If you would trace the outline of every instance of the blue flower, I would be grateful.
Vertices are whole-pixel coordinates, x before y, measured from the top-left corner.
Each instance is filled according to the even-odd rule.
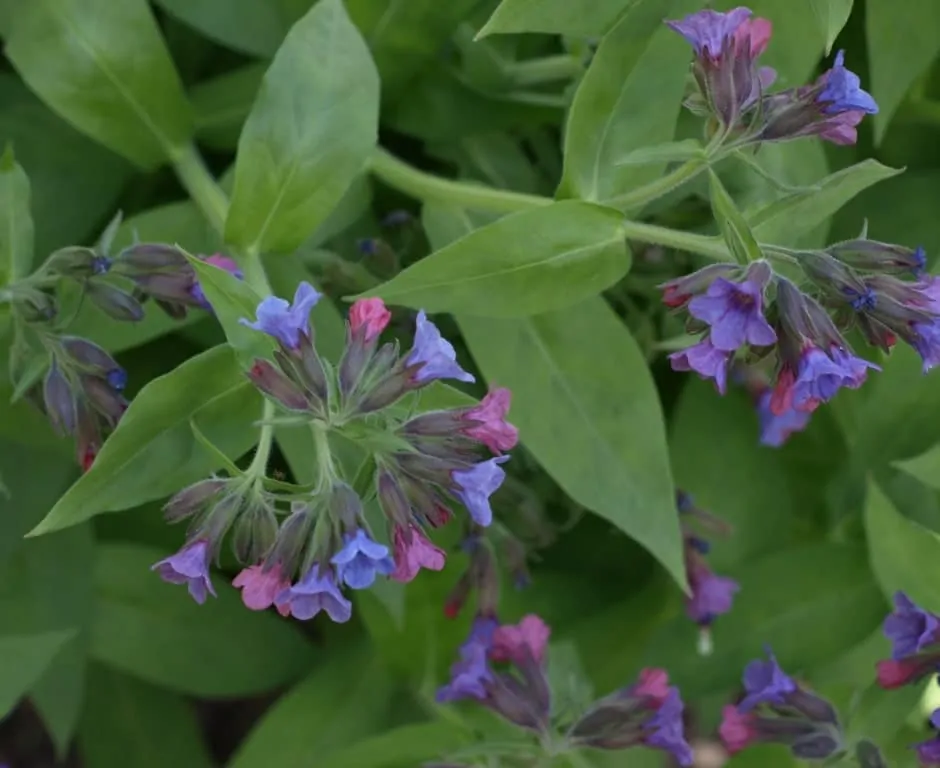
[[[189,544],[173,555],[153,565],[151,569],[157,572],[164,581],[174,584],[186,584],[190,595],[197,603],[201,604],[205,602],[207,594],[216,595],[209,576],[209,547],[207,541],[200,539]]]
[[[465,506],[473,519],[478,525],[489,526],[492,521],[492,511],[489,498],[500,486],[505,478],[505,472],[499,465],[509,460],[508,456],[493,458],[477,464],[466,470],[455,470],[450,474],[457,487],[451,491]]]
[[[731,352],[747,344],[758,346],[769,346],[776,342],[776,334],[762,314],[763,286],[754,278],[747,278],[739,282],[732,281],[719,277],[713,281],[704,294],[695,297],[690,301],[688,309],[691,315],[711,326],[709,338],[713,347],[721,351]]]
[[[684,705],[676,688],[670,688],[668,696],[656,712],[643,727],[648,732],[643,741],[649,746],[658,748],[671,753],[678,763],[682,766],[693,766],[693,753],[691,748],[684,737],[682,716]]]
[[[923,766],[935,766],[940,765],[940,736],[936,735],[934,737],[926,741],[913,745],[917,752],[918,758]],[[930,720],[931,725],[935,728],[940,729],[940,709],[933,711]]]
[[[366,589],[374,583],[377,573],[387,576],[394,570],[394,564],[387,547],[372,540],[363,529],[357,529],[354,535],[346,534],[344,546],[331,558],[331,563],[337,566],[339,580],[353,589]]]
[[[707,56],[714,59],[720,55],[725,44],[729,39],[733,39],[736,31],[753,15],[749,8],[739,7],[725,13],[709,10],[705,10],[691,14],[679,21],[666,21],[667,26],[682,35],[693,47],[697,56]]]
[[[115,368],[107,372],[106,376],[106,380],[109,386],[114,390],[118,392],[123,391],[126,386],[128,378],[126,371],[122,368]]]
[[[878,107],[872,96],[860,87],[860,77],[844,67],[844,51],[840,50],[837,54],[832,68],[824,75],[825,83],[823,88],[817,97],[817,102],[823,105],[822,110],[825,114],[831,115],[851,111],[858,111],[869,114],[874,114],[878,113]]]
[[[343,624],[351,618],[352,606],[349,600],[344,598],[337,585],[332,573],[328,570],[321,577],[318,564],[314,564],[299,582],[278,594],[275,599],[275,606],[280,610],[286,608],[293,617],[302,620],[309,620],[322,610],[326,611],[332,621]]]
[[[743,679],[746,695],[739,705],[739,711],[748,712],[760,703],[783,705],[787,696],[797,690],[796,684],[779,666],[769,647],[766,651],[768,657],[767,661],[757,660],[750,662],[745,669]]]
[[[692,594],[686,601],[686,613],[697,624],[701,626],[708,626],[719,616],[728,613],[732,607],[734,596],[740,589],[740,585],[733,579],[717,575],[705,566],[690,567],[689,581]]]
[[[854,381],[851,373],[836,362],[819,347],[810,346],[805,349],[800,358],[797,377],[793,389],[793,408],[804,411],[812,411],[821,403],[830,401],[840,388]]]
[[[923,360],[923,368],[924,374],[940,363],[940,321],[914,323],[911,327],[913,334],[912,345]]]
[[[781,447],[793,433],[803,431],[809,423],[812,414],[808,411],[801,411],[791,407],[787,408],[780,415],[774,413],[770,406],[773,391],[767,390],[761,395],[758,406],[758,415],[760,426],[760,444],[771,447]]]
[[[672,369],[679,372],[694,371],[703,379],[714,379],[716,388],[721,395],[726,393],[728,368],[731,352],[716,349],[708,338],[696,344],[669,355]]]
[[[437,379],[451,378],[467,382],[474,382],[476,378],[463,370],[456,361],[456,353],[453,346],[442,337],[437,327],[427,317],[423,310],[417,314],[414,344],[405,362],[408,367],[419,366],[412,376],[416,382],[424,383]]]
[[[892,659],[899,660],[914,656],[940,641],[940,617],[920,608],[903,591],[897,591],[894,596],[895,610],[885,619],[883,627],[885,636],[892,642]]]
[[[267,297],[258,306],[256,312],[257,320],[253,323],[244,318],[240,319],[241,324],[272,336],[288,349],[297,350],[301,343],[301,337],[308,337],[310,333],[309,322],[310,312],[322,296],[308,282],[301,282],[297,288],[292,305],[278,297]]]
[[[459,649],[460,660],[450,667],[451,678],[448,684],[439,689],[436,696],[437,702],[446,703],[469,698],[483,700],[487,697],[486,684],[495,678],[488,664],[488,656],[493,644],[493,637],[498,624],[495,619],[479,615],[475,620],[468,638]]]

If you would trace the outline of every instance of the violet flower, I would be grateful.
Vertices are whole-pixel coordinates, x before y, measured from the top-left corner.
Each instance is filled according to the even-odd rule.
[[[476,524],[486,527],[492,523],[492,511],[489,498],[501,485],[505,478],[505,472],[499,465],[508,461],[509,456],[500,456],[478,463],[465,470],[454,470],[450,475],[456,486],[450,490],[465,506]]]
[[[209,560],[210,556],[208,540],[200,539],[188,544],[175,554],[158,562],[151,567],[165,581],[172,584],[186,584],[190,595],[197,603],[201,604],[205,602],[207,594],[217,596],[209,576]]]
[[[414,381],[424,384],[432,380],[450,378],[466,382],[474,382],[476,378],[463,370],[456,361],[456,353],[453,346],[443,338],[439,330],[428,318],[422,309],[417,315],[414,344],[405,361],[406,366],[416,368],[413,374]]]
[[[275,599],[275,605],[280,610],[284,609],[299,620],[310,620],[323,609],[334,622],[343,623],[351,619],[352,605],[341,593],[331,572],[328,568],[321,577],[319,564],[314,564],[299,582],[281,592]]]
[[[370,587],[378,574],[387,576],[392,573],[395,567],[387,547],[374,541],[360,528],[353,534],[346,534],[344,546],[331,558],[331,563],[337,566],[338,579],[353,589],[364,589]]]
[[[256,322],[251,322],[244,318],[240,320],[241,324],[264,333],[276,339],[287,349],[295,350],[300,347],[302,337],[310,337],[309,314],[322,296],[308,282],[301,282],[297,287],[292,305],[278,297],[272,296],[264,298],[256,310]]]

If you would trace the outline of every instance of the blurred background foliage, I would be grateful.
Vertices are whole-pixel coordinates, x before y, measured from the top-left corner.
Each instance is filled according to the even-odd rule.
[[[500,726],[484,714],[441,712],[432,699],[470,619],[445,620],[442,604],[462,567],[457,553],[443,574],[423,573],[397,605],[380,595],[362,594],[352,624],[300,626],[243,610],[235,590],[219,582],[219,599],[199,608],[151,575],[149,565],[178,546],[179,532],[164,526],[156,502],[37,539],[22,539],[78,475],[69,450],[39,418],[0,387],[0,711],[11,713],[0,727],[0,756],[14,766],[51,765],[57,760],[89,768],[228,765],[234,768],[409,767],[487,735],[498,740]],[[602,518],[584,512],[543,468],[553,462],[520,449],[515,476],[528,502],[566,526],[531,564],[532,585],[519,592],[507,580],[501,609],[507,620],[537,611],[554,627],[555,657],[578,662],[600,694],[627,683],[644,664],[666,666],[690,703],[692,734],[703,739],[712,733],[721,704],[734,693],[743,665],[770,641],[784,666],[840,701],[856,729],[884,740],[892,767],[911,765],[906,748],[926,721],[916,697],[883,694],[870,686],[874,661],[886,653],[879,629],[891,591],[900,587],[937,612],[940,603],[940,385],[901,347],[864,389],[844,393],[780,450],[757,446],[757,417],[743,392],[719,399],[707,384],[669,372],[655,345],[669,334],[648,313],[649,287],[664,262],[683,264],[687,256],[640,248],[632,273],[606,295],[630,328],[655,377],[666,415],[672,468],[677,484],[734,526],[734,536],[715,545],[713,564],[743,584],[735,610],[715,626],[713,656],[696,655],[696,628],[681,615],[681,593],[648,553]],[[474,37],[496,10],[496,0],[346,0],[347,10],[369,45],[382,77],[381,144],[413,164],[445,175],[550,197],[562,177],[565,112],[597,44],[631,0],[542,0],[538,33]],[[775,23],[767,58],[785,86],[806,82],[824,68],[828,49],[843,48],[882,108],[863,125],[855,148],[800,142],[767,148],[759,162],[790,184],[806,184],[868,157],[907,171],[869,187],[800,240],[807,245],[855,236],[866,222],[872,238],[940,251],[940,2],[920,0],[753,0],[749,6]],[[38,260],[65,244],[92,243],[118,208],[126,216],[117,238],[179,242],[193,252],[211,253],[222,247],[169,168],[143,170],[79,132],[40,101],[5,60],[0,71],[0,142],[10,142],[31,180]],[[199,145],[223,180],[268,60],[311,0],[156,0],[152,8],[192,105]],[[358,242],[381,237],[380,253],[403,265],[427,255],[435,234],[415,202],[367,177],[352,186],[338,209],[288,264],[271,262],[272,280],[281,296],[310,274],[337,297],[366,286],[383,265],[367,261]],[[79,320],[81,332],[107,346],[130,372],[131,392],[223,338],[213,318],[173,323],[152,312],[140,325],[116,326],[90,309]],[[707,198],[693,184],[644,215],[674,226],[713,232]],[[757,206],[775,192],[769,181],[731,164],[721,174],[742,205]],[[137,0],[72,0],[106,39],[124,35],[116,8]],[[585,353],[615,381],[635,374],[589,333]],[[787,754],[761,748],[730,761],[733,768],[789,766]],[[630,87],[637,119],[659,99],[639,78]],[[657,766],[663,758],[633,754],[597,760],[596,765]],[[20,0],[0,0],[0,38],[9,33]],[[569,434],[558,434],[559,453],[574,460],[580,448]],[[399,208],[411,211],[411,221],[391,229],[380,222]],[[472,330],[456,319],[467,340],[487,338],[486,323]],[[683,112],[675,134],[693,135],[698,126]],[[640,429],[626,440],[641,455],[645,436]],[[551,399],[526,406],[534,414],[556,407]],[[507,492],[497,504],[516,508],[520,499]]]

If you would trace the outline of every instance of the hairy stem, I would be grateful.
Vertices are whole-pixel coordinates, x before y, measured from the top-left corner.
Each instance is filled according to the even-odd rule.
[[[584,65],[577,57],[567,54],[561,54],[508,64],[505,71],[516,86],[529,86],[572,79],[581,73],[584,69]]]

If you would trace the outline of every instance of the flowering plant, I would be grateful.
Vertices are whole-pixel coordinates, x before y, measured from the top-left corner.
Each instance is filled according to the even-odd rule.
[[[936,365],[940,364],[940,281],[932,272],[935,184],[934,7],[899,15],[889,0],[756,3],[754,8],[693,0],[388,0],[41,0],[0,4],[0,31],[10,72],[0,75],[0,584],[0,763],[16,765],[436,768],[659,766],[940,765],[940,593],[930,585],[940,550]]]

